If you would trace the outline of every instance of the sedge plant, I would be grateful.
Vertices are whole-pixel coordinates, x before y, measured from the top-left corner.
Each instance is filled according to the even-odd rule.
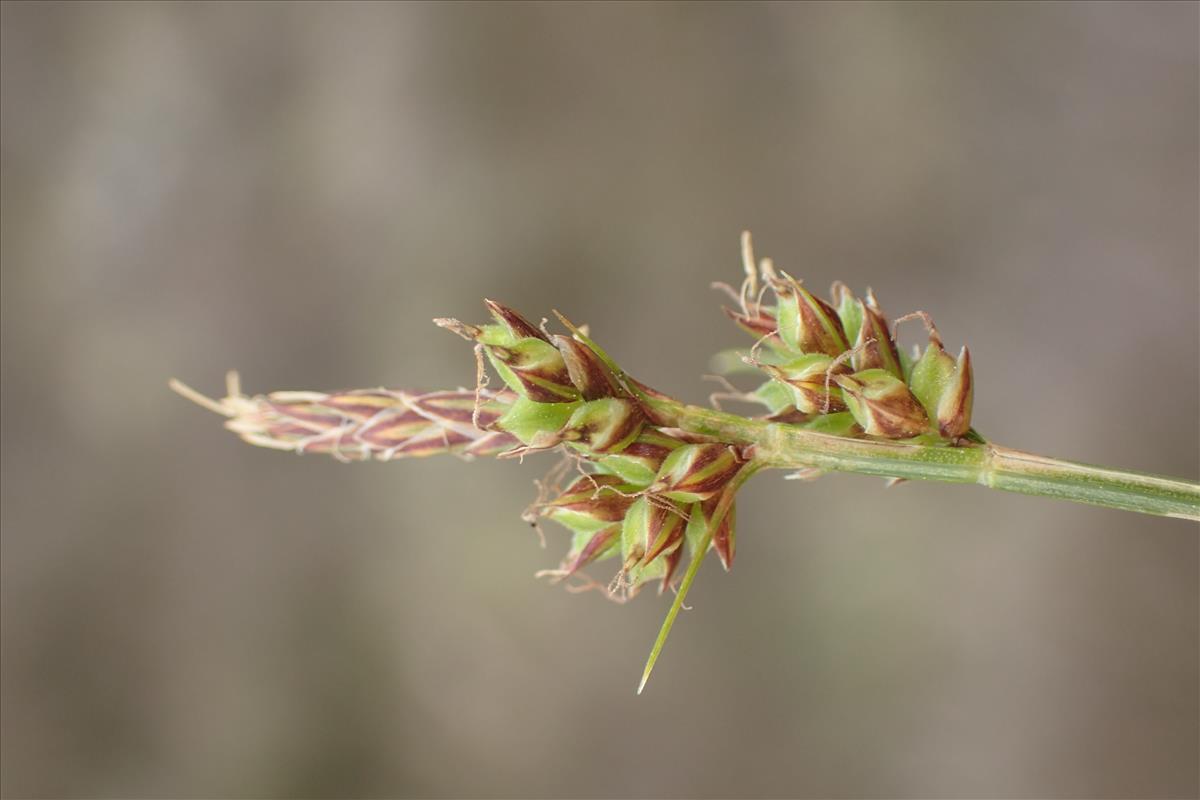
[[[557,567],[537,574],[576,592],[595,588],[611,600],[627,601],[649,584],[675,593],[637,689],[642,692],[704,558],[711,550],[728,571],[736,554],[736,494],[743,483],[763,469],[782,469],[805,479],[840,470],[889,478],[964,483],[1154,515],[1200,520],[1200,485],[1188,481],[1049,458],[995,445],[972,427],[973,369],[968,348],[949,354],[929,315],[920,311],[890,323],[869,289],[862,298],[837,282],[826,301],[766,259],[756,262],[749,233],[742,234],[743,280],[739,288],[715,283],[731,300],[724,313],[750,337],[747,348],[722,353],[716,360],[724,373],[745,372],[757,377],[757,387],[714,394],[711,409],[681,403],[629,375],[580,327],[556,312],[561,332],[531,322],[509,307],[487,299],[492,322],[476,325],[440,318],[435,323],[473,343],[477,369],[476,388],[424,393],[385,388],[328,392],[291,391],[246,396],[235,373],[228,374],[226,397],[215,401],[173,379],[172,389],[228,419],[224,425],[250,444],[299,453],[324,453],[343,461],[388,460],[445,453],[510,458],[545,452],[561,454],[523,518],[539,528],[543,520],[559,524],[571,535],[567,555]],[[909,318],[922,322],[928,342],[907,354],[897,345],[896,326]],[[722,398],[754,404],[761,413],[743,416],[720,409]],[[489,387],[488,366],[501,378],[502,388]]]

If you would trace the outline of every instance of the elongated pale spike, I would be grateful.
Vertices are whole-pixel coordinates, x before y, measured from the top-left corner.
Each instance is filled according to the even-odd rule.
[[[204,408],[225,417],[233,417],[236,412],[225,403],[211,398],[203,394],[175,378],[171,378],[168,382],[168,387],[178,394]],[[230,397],[239,396],[230,391]],[[236,372],[231,371],[230,375],[236,376]]]

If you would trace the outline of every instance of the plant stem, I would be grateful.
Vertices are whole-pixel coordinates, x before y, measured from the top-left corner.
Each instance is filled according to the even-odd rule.
[[[763,466],[788,469],[811,468],[911,479],[977,484],[997,489],[1149,514],[1200,521],[1200,485],[1184,480],[1084,464],[1025,453],[989,443],[960,446],[931,445],[897,441],[853,439],[814,432],[795,425],[763,421],[685,404],[659,394],[638,391],[641,400],[658,423],[694,433],[715,436],[732,443],[753,447],[753,458]]]
[[[644,689],[689,590],[709,549],[714,534],[732,508],[737,491],[751,476],[765,465],[751,462],[741,469],[727,485],[697,546],[678,590],[650,653],[636,693],[640,695]],[[692,513],[702,513],[697,509]]]

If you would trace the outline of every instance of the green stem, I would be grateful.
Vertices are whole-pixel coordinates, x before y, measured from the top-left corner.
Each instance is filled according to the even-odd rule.
[[[725,488],[700,540],[697,545],[673,602],[664,621],[648,658],[636,693],[640,695],[644,689],[669,634],[712,541],[713,535],[732,508],[735,496],[740,486],[763,466],[754,462],[750,462],[738,472]],[[692,513],[701,513],[698,508]]]
[[[754,460],[764,466],[788,469],[812,468],[910,479],[979,484],[1000,490],[1054,498],[1141,513],[1200,520],[1200,485],[1184,480],[1089,465],[1025,453],[989,443],[956,447],[903,442],[847,438],[814,432],[795,425],[768,422],[690,405],[637,388],[641,399],[657,423],[751,447]]]

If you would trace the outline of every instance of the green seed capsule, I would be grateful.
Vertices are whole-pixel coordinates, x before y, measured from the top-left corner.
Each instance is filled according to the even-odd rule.
[[[588,455],[617,453],[625,449],[635,440],[645,424],[645,419],[638,405],[632,400],[609,397],[582,403],[575,410],[559,433],[560,440],[567,442],[574,448]]]
[[[819,353],[836,357],[848,349],[846,336],[837,314],[832,307],[814,296],[793,278],[786,276],[770,281],[777,298],[777,319],[779,334],[788,348],[806,354]]]
[[[955,371],[955,360],[946,353],[939,341],[931,340],[923,353],[912,366],[909,379],[909,387],[931,417],[936,417],[938,405],[942,396],[946,392]]]
[[[632,589],[647,581],[661,578],[666,568],[665,558],[647,559],[647,540],[652,529],[651,513],[653,508],[644,497],[638,499],[630,508],[623,523],[621,537],[621,547],[622,569],[626,585]],[[661,521],[654,533],[662,533]]]
[[[956,362],[955,372],[939,402],[937,410],[937,418],[939,433],[945,438],[954,440],[967,434],[970,429],[973,400],[973,375],[969,351],[964,345]]]
[[[848,342],[856,341],[862,326],[862,304],[852,293],[846,285],[840,281],[835,281],[831,287],[831,297]]]
[[[531,400],[543,403],[558,403],[578,400],[580,395],[574,385],[561,355],[553,345],[541,338],[522,338],[507,346],[484,344],[485,351],[497,371],[513,391]]]
[[[514,310],[488,299],[486,303],[497,323],[480,326],[469,325],[454,319],[444,318],[436,319],[435,323],[477,344],[509,388],[524,398],[541,403],[575,402],[581,395],[572,383],[566,366],[561,355],[545,334]]]
[[[781,366],[764,365],[760,367],[776,380],[791,389],[795,408],[807,414],[823,414],[847,410],[839,389],[831,375],[849,372],[848,366],[841,364],[834,366],[834,359],[825,354],[808,354]]]
[[[912,391],[932,419],[936,419],[939,435],[951,440],[964,436],[970,429],[973,400],[973,375],[969,351],[964,345],[957,359],[951,358],[942,347],[940,340],[932,339],[925,351],[912,367],[910,381]]]
[[[537,447],[552,447],[559,442],[558,433],[567,422],[573,411],[581,405],[577,403],[538,403],[523,397],[518,397],[507,411],[491,426],[496,430],[504,431],[516,437],[524,444]]]
[[[623,540],[626,544],[623,554],[628,558],[636,555],[638,564],[643,567],[649,565],[661,556],[678,548],[684,540],[685,516],[683,509],[675,504],[659,499],[652,501],[643,496],[633,503],[625,517],[623,532]]]
[[[540,515],[554,521],[575,532],[592,533],[616,523],[622,522],[635,499],[636,487],[625,484],[616,476],[606,475],[585,475],[576,480],[559,495],[540,508]]]
[[[855,371],[863,371],[869,369],[882,369],[903,380],[903,372],[897,347],[891,335],[886,319],[878,308],[869,292],[867,302],[859,301],[862,324],[855,340],[854,353],[850,359]]]
[[[649,486],[654,480],[662,463],[671,452],[685,443],[682,441],[652,428],[644,428],[635,440],[618,453],[609,454],[596,459],[595,463],[600,470],[617,476],[626,482],[641,487]]]
[[[718,494],[738,472],[744,463],[734,447],[724,443],[687,444],[673,451],[665,460],[648,492],[680,502],[689,503],[706,500]]]
[[[903,381],[881,369],[872,369],[850,375],[837,375],[834,379],[843,390],[843,395],[851,413],[867,435],[890,439],[911,438],[927,431],[929,427],[929,420],[922,406]]]
[[[612,372],[589,346],[575,339],[560,335],[556,335],[550,338],[563,359],[571,381],[585,401],[609,397],[622,397],[627,395]]]

